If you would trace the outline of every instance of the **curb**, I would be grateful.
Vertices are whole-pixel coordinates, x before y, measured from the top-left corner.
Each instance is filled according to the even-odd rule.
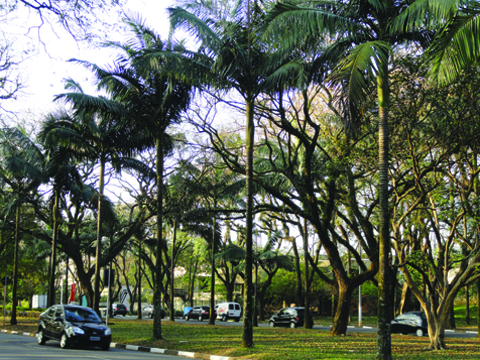
[[[176,356],[209,360],[233,360],[237,358],[230,357],[202,354],[204,353],[198,353],[182,351],[154,348],[145,347],[132,345],[119,344],[111,342],[110,348],[116,348],[125,350],[136,351]],[[1,330],[2,333],[32,337],[36,337],[36,333],[32,333],[19,331]]]

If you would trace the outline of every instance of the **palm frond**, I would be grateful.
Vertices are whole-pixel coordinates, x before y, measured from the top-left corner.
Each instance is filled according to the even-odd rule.
[[[355,122],[359,116],[357,110],[368,95],[372,83],[375,83],[382,64],[387,64],[391,48],[390,44],[380,41],[372,41],[357,45],[351,52],[337,67],[330,78],[330,81],[334,84],[341,84],[348,87],[348,99],[350,103],[351,115]]]
[[[472,11],[467,15],[459,15],[452,18],[435,40],[432,45],[426,52],[432,54],[431,59],[431,67],[429,74],[432,78],[441,84],[445,84],[454,80],[458,77],[462,70],[475,63],[480,59],[480,11]]]

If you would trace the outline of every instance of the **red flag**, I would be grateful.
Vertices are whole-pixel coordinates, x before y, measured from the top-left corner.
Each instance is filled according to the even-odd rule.
[[[76,284],[74,283],[72,285],[71,283],[70,298],[69,303],[70,301],[70,303],[75,301]]]

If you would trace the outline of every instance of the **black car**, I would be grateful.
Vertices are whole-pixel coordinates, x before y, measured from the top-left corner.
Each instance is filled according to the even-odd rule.
[[[125,317],[127,313],[127,309],[125,305],[121,303],[113,303],[112,306],[112,316],[121,315]],[[106,308],[102,310],[102,315],[105,316],[106,316],[107,309]]]
[[[304,323],[305,309],[304,307],[287,307],[289,308],[284,308],[280,310],[271,317],[269,321],[269,326],[271,327],[282,326],[286,326],[291,328],[302,327]]]
[[[209,318],[210,308],[209,306],[194,306],[185,316],[185,320],[194,319],[198,319],[198,321],[203,321],[203,319],[205,319]]]
[[[103,350],[109,350],[111,339],[111,330],[105,325],[97,314],[93,309],[76,305],[55,305],[40,314],[38,326],[37,340],[39,345],[44,345],[46,341],[51,340],[60,341],[60,348],[66,348],[72,345],[88,346],[99,347]]]
[[[391,321],[391,332],[405,334],[414,333],[418,336],[423,336],[428,334],[428,322],[425,313],[421,311],[413,311],[411,312],[407,312],[398,316]]]

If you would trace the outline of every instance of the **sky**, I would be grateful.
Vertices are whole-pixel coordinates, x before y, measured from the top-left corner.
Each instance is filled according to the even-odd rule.
[[[6,109],[17,114],[16,118],[27,117],[37,118],[42,116],[58,106],[52,102],[55,95],[65,92],[64,87],[64,79],[71,78],[80,83],[86,92],[91,93],[95,91],[93,84],[94,76],[80,65],[67,61],[73,58],[84,60],[101,65],[113,63],[114,55],[111,50],[95,48],[84,42],[77,42],[59,25],[54,26],[44,25],[39,32],[31,29],[40,22],[37,15],[23,11],[17,14],[17,19],[12,16],[0,26],[0,30],[13,46],[17,59],[22,58],[19,68],[19,74],[24,88],[15,101],[2,102],[2,106]],[[174,0],[128,0],[124,11],[132,12],[140,14],[147,24],[163,37],[167,37],[169,32],[169,23],[166,8],[173,5]],[[112,40],[122,40],[121,32],[112,33]],[[122,19],[118,19],[119,24]]]

